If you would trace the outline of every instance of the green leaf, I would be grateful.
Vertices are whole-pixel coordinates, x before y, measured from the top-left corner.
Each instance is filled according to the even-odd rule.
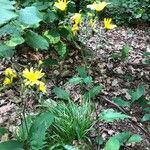
[[[76,69],[79,74],[82,78],[86,78],[87,76],[87,69],[84,67],[79,67]]]
[[[118,98],[112,98],[112,101],[118,105],[122,107],[129,107],[130,105],[130,103],[126,101],[122,100],[122,98],[120,97],[116,97]]]
[[[133,134],[129,139],[127,142],[128,143],[137,142],[141,142],[142,141],[142,137],[141,136],[137,134]]]
[[[0,127],[0,137],[6,133],[8,133],[7,129],[2,127]]]
[[[66,145],[64,146],[65,150],[79,150],[79,149],[71,145]]]
[[[136,101],[144,95],[145,91],[145,89],[143,85],[139,86],[135,91],[133,91],[130,93],[132,102],[135,102]]]
[[[88,77],[83,78],[83,82],[86,84],[91,84],[92,82],[93,81],[91,76],[86,76]]]
[[[105,146],[104,149],[105,150],[119,150],[120,146],[120,142],[116,139],[112,137],[113,138],[111,138],[107,141]]]
[[[144,115],[141,121],[143,122],[148,121],[150,121],[150,113],[149,115],[148,113]]]
[[[60,40],[60,34],[55,30],[50,30],[48,31],[49,30],[45,31],[44,36],[49,40],[47,41],[51,44],[55,44],[59,42]]]
[[[147,108],[142,109],[144,110],[144,112],[150,113],[150,108],[147,107]]]
[[[6,45],[1,43],[0,44],[0,58],[5,58],[10,57],[14,54],[14,50]]]
[[[43,113],[38,116],[37,116],[32,125],[29,132],[29,142],[32,150],[41,150],[44,144],[45,144],[46,132],[47,130],[53,122],[54,119],[53,114],[52,116],[50,112],[45,112]]]
[[[15,10],[15,9],[14,5],[13,7],[14,1],[4,0],[0,0],[0,10],[1,8],[0,15],[0,26],[4,24],[17,17],[17,15],[14,10]]]
[[[24,41],[24,39],[22,37],[18,36],[17,37],[13,37],[8,41],[5,42],[6,45],[10,47],[14,47],[23,43]]]
[[[40,35],[32,31],[28,31],[27,33],[26,31],[25,38],[25,42],[30,46],[34,48],[40,49],[43,50],[47,50],[49,47],[49,45],[46,39]]]
[[[66,39],[70,41],[71,41],[72,37],[73,39],[72,35],[71,26],[63,26],[59,28],[60,35]]]
[[[105,142],[104,141],[102,137],[101,136],[97,136],[96,139],[96,144],[101,145]]]
[[[77,84],[82,83],[82,78],[80,77],[75,77],[71,78],[68,82],[72,84]]]
[[[43,61],[43,64],[47,66],[52,65],[57,65],[58,63],[59,62],[55,59],[53,59],[50,57],[46,59]]]
[[[122,145],[127,142],[127,140],[131,137],[131,133],[129,132],[122,132],[120,133],[119,133],[113,136],[113,138],[117,139],[120,143],[120,145]]]
[[[59,98],[61,99],[68,100],[70,99],[70,95],[64,90],[58,87],[55,87],[53,90],[54,94]]]
[[[121,57],[124,59],[128,57],[129,56],[129,52],[131,48],[131,47],[128,46],[130,45],[124,45],[122,50],[121,51]]]
[[[130,116],[123,114],[119,112],[116,112],[112,109],[106,109],[108,110],[104,110],[99,116],[100,119],[105,121],[108,122],[112,122],[116,120],[128,118],[130,118]]]
[[[62,43],[64,42],[60,42],[58,43],[54,46],[56,51],[57,51],[57,52],[61,57],[65,57],[64,56],[66,53],[66,44]]]
[[[30,27],[34,26],[34,25],[38,26],[40,21],[43,19],[41,19],[42,17],[40,13],[36,7],[34,6],[30,6],[32,7],[25,7],[25,8],[20,10],[19,15],[19,20],[21,23]]]
[[[8,141],[0,143],[0,150],[25,150],[23,148],[23,144],[17,141],[13,140],[9,141]]]
[[[84,94],[84,98],[85,100],[89,100],[95,98],[95,96],[97,96],[102,90],[102,86],[96,86],[94,87]]]

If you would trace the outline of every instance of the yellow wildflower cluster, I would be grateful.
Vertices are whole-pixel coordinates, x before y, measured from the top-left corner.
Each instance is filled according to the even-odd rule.
[[[44,82],[40,81],[40,80],[44,75],[44,73],[42,73],[42,70],[33,70],[33,68],[30,68],[30,70],[26,69],[23,71],[23,77],[25,78],[24,82],[26,86],[32,86],[36,85],[39,86],[39,90],[44,93],[46,93],[46,86]]]
[[[17,75],[15,71],[16,70],[10,69],[12,68],[7,68],[4,72],[5,78],[3,82],[3,85],[7,85],[12,84],[13,80],[13,79],[17,77]]]
[[[79,30],[79,26],[82,20],[81,15],[80,13],[75,13],[74,16],[71,17],[71,18],[74,22],[74,26],[73,24],[72,31],[75,36],[76,35],[78,30]]]
[[[58,2],[55,2],[54,6],[61,11],[65,11],[67,8],[67,4],[68,4],[67,0],[58,0]]]

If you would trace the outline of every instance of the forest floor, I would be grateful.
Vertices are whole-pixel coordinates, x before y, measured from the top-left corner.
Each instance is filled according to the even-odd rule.
[[[150,52],[150,30],[148,27],[144,28],[136,28],[136,29],[120,27],[110,31],[105,31],[99,28],[96,30],[101,30],[92,36],[91,37],[92,32],[90,29],[86,31],[82,30],[79,36],[79,41],[81,41],[84,46],[83,53],[75,48],[70,46],[70,50],[68,56],[57,64],[52,65],[44,67],[44,70],[46,74],[46,82],[48,89],[48,93],[45,98],[49,97],[53,99],[53,95],[51,92],[54,86],[60,86],[64,88],[70,92],[74,100],[77,101],[80,99],[81,95],[77,85],[73,86],[66,86],[65,83],[72,77],[77,74],[75,70],[76,67],[82,66],[86,65],[89,69],[89,73],[94,80],[95,84],[102,84],[104,88],[101,94],[99,94],[94,103],[97,107],[97,111],[100,112],[107,108],[113,108],[120,111],[125,111],[129,115],[133,117],[133,121],[123,120],[125,121],[117,121],[113,124],[101,122],[100,121],[98,127],[99,133],[103,139],[107,139],[111,136],[119,132],[126,131],[131,131],[132,133],[139,134],[143,137],[143,142],[136,144],[127,145],[122,149],[144,150],[149,149],[150,143],[150,124],[147,122],[142,122],[140,121],[144,113],[140,105],[136,103],[129,108],[126,107],[122,110],[117,106],[112,103],[112,97],[123,97],[127,102],[130,98],[128,91],[130,89],[136,89],[140,85],[144,85],[146,90],[145,97],[150,101],[150,66],[145,63],[146,57],[142,54],[145,52]],[[18,86],[13,86],[15,87],[8,88],[4,90],[0,88],[0,125],[4,127],[8,128],[11,133],[16,130],[16,125],[20,125],[20,121],[18,113],[20,103],[18,95],[19,91]],[[16,55],[10,60],[0,60],[0,84],[3,80],[3,70],[8,67],[13,66],[17,70],[22,70],[21,67],[33,66],[40,60],[47,58],[47,53],[41,53],[30,50],[30,48],[22,47],[17,48],[21,49],[21,53]],[[121,58],[119,58],[120,53],[124,45],[128,45],[130,50],[129,53],[129,57],[124,60]],[[36,108],[36,104],[32,96],[28,101],[28,110],[34,112]],[[55,53],[50,55],[54,59],[58,59]],[[0,140],[5,140],[9,138],[7,135]],[[95,133],[91,133],[91,139],[93,136],[93,142]]]

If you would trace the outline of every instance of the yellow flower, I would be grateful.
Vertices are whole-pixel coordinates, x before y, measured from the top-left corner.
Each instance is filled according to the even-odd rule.
[[[13,82],[13,78],[9,79],[11,78],[5,77],[4,82],[3,80],[3,85],[8,85],[12,83]]]
[[[114,29],[116,27],[118,27],[110,22],[112,22],[112,19],[110,18],[104,18],[104,28],[107,29]]]
[[[74,35],[76,35],[78,30],[79,30],[79,26],[75,24],[74,24],[72,28],[72,31]]]
[[[81,19],[81,14],[79,13],[75,13],[75,15],[71,17],[71,18],[77,26],[78,25],[80,24],[82,20]]]
[[[54,6],[59,9],[59,10],[64,11],[67,9],[67,3],[68,5],[67,0],[58,0],[58,2],[55,2]]]
[[[39,66],[43,64],[43,61],[41,60],[39,60],[38,64]]]
[[[12,68],[7,68],[4,72],[5,76],[10,77],[8,78],[13,78],[17,77],[17,75],[15,71],[16,70],[10,69]]]
[[[102,11],[109,3],[104,2],[100,2],[98,3],[94,2],[93,4],[89,5],[87,5],[87,8],[90,8],[92,10],[96,10],[98,12]]]
[[[25,85],[31,85],[32,86],[36,84],[37,85],[41,84],[40,83],[39,79],[40,79],[44,76],[44,72],[43,74],[41,69],[40,71],[38,70],[34,71],[33,68],[30,68],[30,70],[26,69],[23,71],[23,76],[25,79]]]
[[[46,93],[46,87],[45,83],[41,82],[39,84],[39,90],[44,93]]]

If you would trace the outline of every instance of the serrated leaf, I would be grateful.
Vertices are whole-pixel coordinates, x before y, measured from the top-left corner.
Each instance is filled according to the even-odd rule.
[[[19,15],[19,21],[23,24],[28,26],[31,27],[35,25],[37,25],[38,26],[40,21],[43,19],[41,19],[42,17],[40,13],[36,7],[34,6],[30,6],[32,7],[25,7],[25,8],[20,10]]]
[[[4,58],[11,57],[14,53],[14,52],[13,48],[11,48],[4,44],[0,43],[0,58]]]
[[[127,142],[128,143],[137,142],[141,142],[142,141],[142,137],[140,135],[136,134],[135,134],[131,136]]]
[[[25,41],[22,37],[18,36],[17,37],[13,37],[8,41],[5,42],[6,45],[10,47],[14,47],[21,44]]]
[[[45,144],[45,140],[46,132],[49,127],[52,123],[54,119],[53,114],[52,116],[50,112],[45,112],[43,113],[38,116],[37,116],[32,125],[29,132],[29,139],[28,137],[30,145],[30,146],[32,150],[41,150],[44,144]]]
[[[101,92],[102,88],[102,86],[96,86],[94,87],[84,94],[84,98],[85,100],[89,100],[95,98],[95,96],[96,96]]]
[[[49,30],[45,31],[44,36],[49,40],[47,41],[51,44],[55,44],[59,42],[60,40],[60,34],[55,30],[50,30],[48,31]]]
[[[113,138],[111,138],[107,141],[105,146],[104,149],[105,150],[119,150],[120,146],[120,142],[116,139],[112,137]]]
[[[58,54],[62,57],[64,57],[65,53],[66,55],[66,48],[67,50],[66,45],[67,44],[65,44],[61,42],[57,43],[54,47]]]
[[[105,121],[108,122],[112,122],[116,120],[120,120],[121,118],[121,120],[126,118],[130,118],[130,116],[123,114],[119,112],[115,112],[115,111],[111,109],[107,109],[103,111],[99,116],[100,119]]]
[[[112,98],[112,101],[118,105],[122,107],[129,107],[130,105],[130,103],[126,101],[122,100],[122,98],[120,97],[116,97],[118,98]]]
[[[135,102],[136,101],[144,95],[145,91],[145,89],[143,85],[140,86],[134,91],[129,94],[131,94],[131,98],[132,102]]]
[[[49,47],[49,45],[46,39],[40,35],[32,31],[28,31],[27,33],[26,31],[25,38],[25,42],[30,46],[34,48],[40,49],[43,50],[47,50]]]
[[[143,122],[148,121],[150,121],[150,113],[149,115],[148,113],[144,115],[141,121]]]
[[[70,95],[64,90],[58,87],[55,87],[53,90],[54,94],[59,98],[61,99],[68,100],[70,99]]]
[[[15,9],[13,5],[14,3],[14,1],[5,0],[4,2],[4,0],[0,0],[0,8],[1,6],[0,11],[0,26],[17,17],[17,15],[15,11],[14,12]]]
[[[0,150],[24,150],[23,145],[23,144],[15,140],[12,140],[8,141],[0,143]]]
[[[91,84],[92,82],[93,81],[91,76],[86,76],[88,77],[83,78],[83,82],[86,84]]]
[[[82,83],[82,78],[80,77],[75,77],[71,78],[68,82],[72,84],[77,84]]]

